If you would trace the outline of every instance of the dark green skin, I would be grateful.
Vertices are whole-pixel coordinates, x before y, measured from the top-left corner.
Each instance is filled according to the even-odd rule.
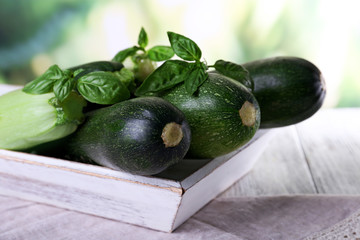
[[[76,66],[70,68],[67,70],[75,71],[81,69],[82,69],[88,73],[91,72],[97,71],[101,71],[112,72],[121,70],[124,67],[122,63],[110,61],[94,61],[96,62],[92,62]]]
[[[281,127],[298,123],[308,118],[318,111],[322,105],[325,97],[326,92],[325,83],[320,71],[315,65],[305,59],[293,57],[277,57],[249,62],[242,65],[249,71],[250,75],[254,82],[254,89],[253,93],[259,103],[261,111],[261,121],[260,128],[270,128]]]
[[[159,95],[173,104],[181,110],[185,115],[191,127],[192,138],[190,148],[187,157],[192,158],[214,158],[226,154],[235,150],[246,143],[253,137],[259,126],[260,120],[260,113],[258,103],[252,94],[241,84],[231,79],[216,73],[209,73],[209,79],[202,84],[194,95],[190,96],[185,89],[184,84],[181,84]],[[243,125],[239,113],[240,110],[245,101],[252,103],[256,109],[256,121],[254,126],[250,127]]]
[[[66,152],[67,157],[73,160],[83,162],[93,162],[114,169],[128,172],[139,175],[152,175],[160,172],[183,159],[190,146],[190,128],[183,113],[168,102],[158,97],[142,97],[121,102],[108,107],[96,110],[89,114],[84,124],[72,135],[66,141]],[[161,137],[162,131],[166,124],[172,122],[180,124],[184,135],[180,143],[174,147],[165,147],[164,143]]]
[[[78,79],[85,75],[90,73],[99,71],[110,72],[120,71],[124,66],[122,63],[111,61],[94,61],[96,62],[92,62],[76,66],[70,68],[67,70],[70,70],[74,72],[80,70],[80,69],[83,70],[76,74],[75,79]]]

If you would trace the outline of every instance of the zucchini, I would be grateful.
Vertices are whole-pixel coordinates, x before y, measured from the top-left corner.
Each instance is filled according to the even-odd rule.
[[[199,88],[197,92],[193,95],[188,94],[185,88],[185,84],[180,84],[172,88],[161,93],[159,96],[170,102],[180,109],[185,115],[191,127],[192,137],[190,148],[188,152],[188,157],[197,158],[213,158],[230,152],[235,150],[249,141],[258,129],[260,121],[260,110],[257,101],[245,86],[229,78],[219,74],[209,72],[209,77]]]
[[[119,71],[124,67],[122,63],[111,61],[94,61],[96,62],[91,62],[69,68],[67,69],[69,70],[76,73],[76,77],[79,78],[89,73],[94,72],[100,71],[109,72],[114,72]]]
[[[103,108],[88,113],[86,121],[82,125],[77,131],[66,139],[65,152],[66,158],[82,162],[93,162],[116,170],[120,170],[140,175],[152,175],[160,172],[183,159],[190,145],[190,128],[182,112],[168,102],[160,98],[154,97],[142,97],[128,100]]]
[[[38,95],[28,94],[19,89],[0,96],[0,148],[12,150],[24,150],[40,144],[62,138],[74,132],[79,124],[83,121],[84,117],[82,110],[86,103],[84,99],[75,92],[71,92],[69,96],[62,102],[58,101],[55,97],[54,93],[50,93]]]
[[[261,121],[260,128],[267,128],[280,127],[295,124],[308,118],[318,111],[322,105],[326,94],[325,81],[319,69],[313,64],[305,59],[294,57],[274,57],[242,64],[249,72],[254,84],[254,88],[253,93],[259,103],[261,111]]]

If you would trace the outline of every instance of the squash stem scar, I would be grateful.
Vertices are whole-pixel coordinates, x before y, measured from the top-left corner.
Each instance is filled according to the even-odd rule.
[[[169,147],[174,147],[178,145],[181,141],[184,135],[182,129],[181,130],[181,125],[174,122],[170,122],[172,123],[167,123],[163,129],[161,136],[161,138],[162,138],[166,148]]]
[[[247,101],[244,102],[246,103],[244,103],[239,111],[240,118],[245,126],[251,127],[254,126],[254,125],[256,121],[256,110],[253,104]]]

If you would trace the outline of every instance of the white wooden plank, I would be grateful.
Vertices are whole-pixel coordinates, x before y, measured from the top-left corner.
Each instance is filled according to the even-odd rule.
[[[330,194],[360,194],[360,108],[352,109],[326,109],[322,110],[309,119],[298,125],[297,128],[303,148],[307,159],[317,188],[319,193]]]
[[[249,173],[238,181],[234,185],[220,196],[224,198],[230,197],[249,196],[287,195],[290,194],[312,194],[316,192],[303,152],[298,142],[297,134],[294,126],[273,129],[277,133],[272,139],[254,167]]]
[[[171,231],[172,223],[176,213],[181,196],[163,190],[153,191],[146,191],[146,186],[136,191],[132,188],[122,186],[121,188],[114,185],[103,185],[102,188],[107,188],[113,192],[106,195],[102,190],[99,194],[99,188],[87,189],[80,189],[69,186],[52,184],[31,179],[20,178],[10,175],[0,174],[0,192],[5,195],[47,204],[67,209],[73,210],[120,221],[168,232]],[[92,188],[90,180],[89,187]]]
[[[149,185],[136,183],[115,179],[103,178],[88,174],[78,174],[80,173],[54,168],[47,168],[42,166],[0,159],[0,193],[6,195],[48,204],[64,208],[92,214],[164,231],[171,231],[172,223],[182,196],[182,192],[166,188],[154,187]]]

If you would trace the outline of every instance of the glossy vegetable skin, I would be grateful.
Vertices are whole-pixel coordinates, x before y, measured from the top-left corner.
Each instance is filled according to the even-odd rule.
[[[152,175],[160,172],[183,159],[190,146],[191,132],[188,124],[182,112],[168,102],[160,98],[154,97],[145,97],[141,98],[136,98],[118,103],[108,107],[96,110],[88,114],[87,119],[83,125],[72,135],[65,140],[65,154],[67,158],[83,162],[93,162],[113,169],[120,170],[140,175]]]
[[[96,62],[92,62],[76,66],[67,69],[78,74],[80,73],[82,74],[76,77],[80,77],[88,73],[93,72],[99,71],[110,72],[120,71],[124,66],[122,63],[111,61],[94,61]]]
[[[216,73],[209,73],[209,78],[202,84],[194,95],[190,95],[186,90],[183,83],[159,95],[179,108],[185,115],[190,125],[192,134],[192,139],[189,151],[187,157],[196,158],[214,158],[228,153],[237,149],[245,144],[253,137],[259,126],[260,122],[260,110],[257,101],[245,86],[231,79]]]
[[[280,127],[298,123],[308,118],[318,111],[322,105],[326,94],[325,81],[319,69],[312,63],[304,59],[295,57],[277,57],[259,60],[243,64],[243,65],[249,72],[254,84],[253,94],[259,103],[261,111],[261,123],[260,128],[269,128]]]

